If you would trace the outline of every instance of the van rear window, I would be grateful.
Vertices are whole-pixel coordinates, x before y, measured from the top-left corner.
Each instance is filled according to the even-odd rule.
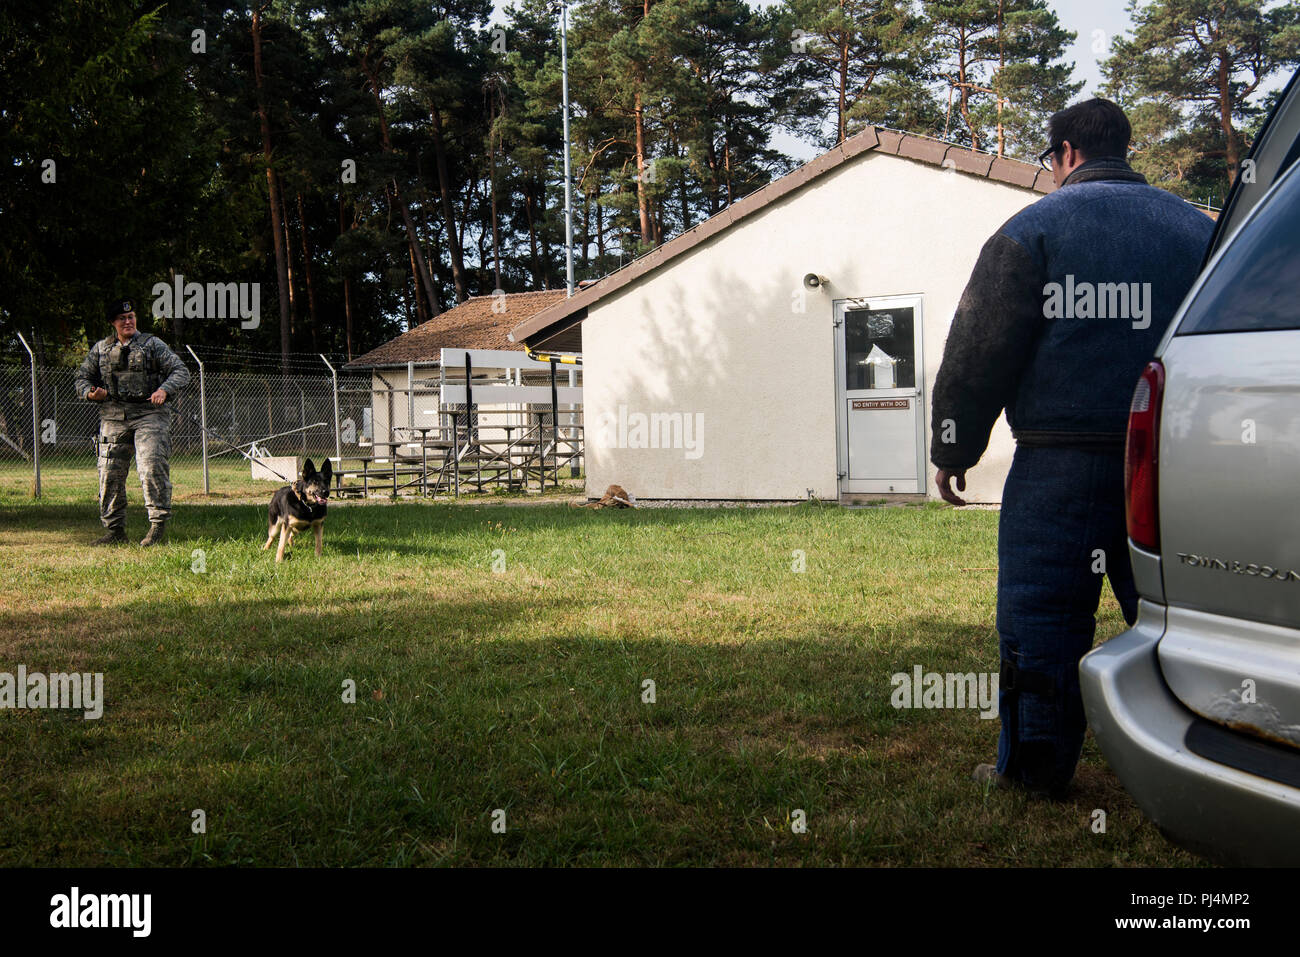
[[[1267,203],[1231,242],[1180,322],[1175,335],[1296,329],[1300,329],[1300,171],[1292,169]]]

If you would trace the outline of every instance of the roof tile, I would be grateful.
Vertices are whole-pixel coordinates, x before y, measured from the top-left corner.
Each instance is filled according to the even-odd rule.
[[[989,174],[990,178],[996,179],[1016,185],[1032,189],[1037,175],[1041,171],[1025,163],[1007,160],[1000,157],[994,157]]]
[[[922,161],[936,165],[942,165],[945,154],[948,150],[948,145],[940,141],[909,135],[904,135],[901,141],[897,152],[899,156]]]
[[[566,298],[565,290],[551,290],[504,294],[504,311],[494,311],[493,306],[499,298],[492,295],[473,297],[347,363],[346,368],[358,368],[404,364],[411,361],[424,362],[439,360],[441,348],[522,350],[522,345],[508,339],[509,331],[545,308]]]
[[[877,133],[878,137],[878,150],[886,153],[897,154],[902,140],[908,135],[897,131],[884,129],[878,129]]]
[[[942,161],[943,165],[952,167],[960,171],[986,177],[990,176],[990,168],[994,159],[992,155],[973,151],[961,147],[953,146],[948,148]]]

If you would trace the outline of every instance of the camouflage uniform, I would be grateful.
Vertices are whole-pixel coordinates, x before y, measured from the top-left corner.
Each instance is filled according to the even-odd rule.
[[[115,333],[95,344],[75,375],[76,395],[84,399],[92,388],[101,387],[110,393],[100,404],[100,425],[98,462],[101,520],[106,530],[125,529],[126,496],[125,484],[133,448],[150,523],[164,524],[171,516],[171,487],[169,468],[174,397],[190,382],[190,371],[165,343],[152,335],[137,331],[127,344],[120,347]],[[161,407],[151,404],[148,397],[159,388],[165,390],[168,399]]]

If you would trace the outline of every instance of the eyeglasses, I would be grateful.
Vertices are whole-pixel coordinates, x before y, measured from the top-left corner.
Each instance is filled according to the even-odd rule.
[[[1056,144],[1048,148],[1039,155],[1038,160],[1041,166],[1045,169],[1050,171],[1052,168],[1055,154],[1060,151],[1063,144]]]

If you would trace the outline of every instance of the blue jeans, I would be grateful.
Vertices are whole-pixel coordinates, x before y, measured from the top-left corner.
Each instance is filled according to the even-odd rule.
[[[1079,660],[1093,645],[1103,574],[1107,574],[1127,622],[1136,620],[1137,600],[1127,545],[1123,488],[1123,452],[1021,446],[1016,452],[1004,489],[999,525],[997,619],[1002,667],[999,695],[1000,730],[997,771],[1036,789],[1062,792],[1073,776],[1087,727],[1077,677]]]

